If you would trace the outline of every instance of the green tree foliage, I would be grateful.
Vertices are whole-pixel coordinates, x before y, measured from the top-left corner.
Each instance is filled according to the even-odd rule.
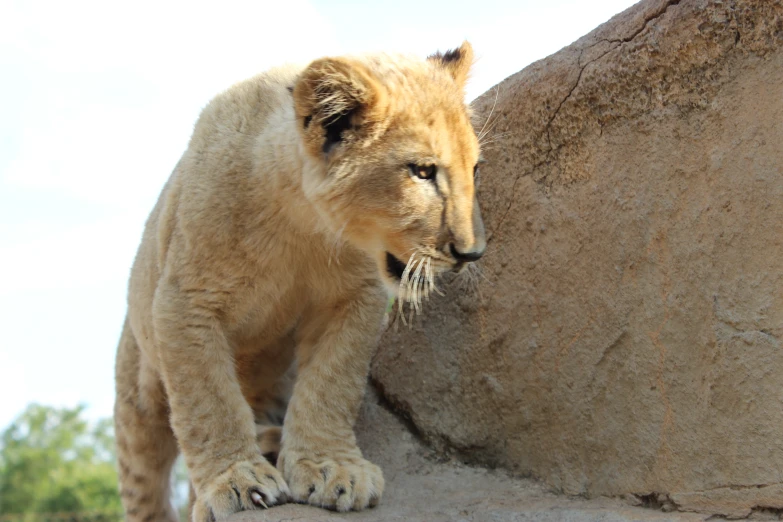
[[[44,513],[78,513],[99,512],[104,514],[121,513],[114,449],[113,427],[110,418],[89,424],[83,417],[84,406],[72,409],[30,405],[2,435],[0,442],[0,520],[37,520],[35,516],[13,517],[8,515]]]

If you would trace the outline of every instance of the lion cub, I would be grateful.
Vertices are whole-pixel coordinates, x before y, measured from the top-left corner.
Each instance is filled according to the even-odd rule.
[[[420,60],[390,54],[318,59],[303,69],[279,68],[240,83],[214,98],[200,115],[187,149],[174,170],[148,220],[130,277],[128,314],[117,352],[115,417],[122,499],[129,521],[177,520],[168,498],[170,470],[179,449],[184,455],[194,490],[192,520],[203,522],[292,500],[342,511],[360,510],[378,503],[385,485],[380,468],[364,459],[352,432],[368,374],[368,368],[389,293],[415,304],[432,289],[434,276],[480,258],[485,248],[485,233],[473,187],[480,149],[464,100],[464,87],[472,60],[472,48],[466,41],[459,49]],[[276,410],[285,414],[281,438],[256,426],[273,423]],[[276,466],[263,455],[278,452]]]

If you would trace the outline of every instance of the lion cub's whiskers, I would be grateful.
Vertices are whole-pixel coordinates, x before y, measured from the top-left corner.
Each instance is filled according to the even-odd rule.
[[[496,86],[496,90],[494,102],[489,114],[481,130],[478,134],[477,138],[479,142],[490,132],[494,126],[494,123],[487,129],[495,110],[499,95],[499,86]]]
[[[407,282],[405,298],[409,304],[409,322],[412,324],[414,313],[419,316],[420,310],[418,302],[418,289],[419,275],[425,259],[421,258],[415,262],[416,269],[412,269]]]
[[[411,255],[407,263],[400,280],[398,296],[397,301],[398,301],[397,316],[401,318],[402,322],[407,325],[404,315],[404,303],[407,299],[408,295],[409,287],[408,283],[409,277],[416,254],[415,250]]]
[[[464,271],[457,275],[456,281],[461,292],[470,293],[478,293],[480,288],[480,279],[484,279],[491,287],[494,284],[484,275],[480,266],[474,263],[470,263]]]
[[[432,255],[416,250],[410,257],[406,265],[400,280],[395,319],[400,319],[404,325],[411,327],[414,316],[423,313],[423,302],[429,301],[432,292],[436,292],[442,296],[446,295],[436,286],[436,279],[437,275],[433,263]],[[406,314],[405,308],[406,303],[409,309]]]
[[[412,302],[416,311],[417,315],[420,313],[421,300],[421,296],[420,283],[422,282],[422,278],[420,276],[423,267],[425,266],[427,257],[421,259],[417,265],[417,267],[412,279],[413,283],[412,296]]]
[[[435,274],[434,270],[430,269],[429,277],[430,291],[431,292],[433,291],[444,298],[446,294],[439,289],[436,283],[437,274]]]

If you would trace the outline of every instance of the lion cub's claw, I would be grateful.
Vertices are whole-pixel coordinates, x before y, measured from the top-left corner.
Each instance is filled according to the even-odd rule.
[[[277,461],[290,485],[293,501],[303,503],[342,512],[355,511],[377,506],[384,488],[384,480],[381,468],[360,457],[328,459],[315,459],[293,454],[281,454],[282,461]]]
[[[204,487],[198,496],[193,511],[193,522],[212,522],[223,519],[233,513],[249,510],[262,509],[289,502],[291,496],[289,488],[279,471],[266,461],[242,461],[234,464]]]

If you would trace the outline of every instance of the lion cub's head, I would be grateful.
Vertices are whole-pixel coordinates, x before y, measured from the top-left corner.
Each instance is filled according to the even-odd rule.
[[[373,256],[388,288],[409,301],[432,289],[434,275],[479,259],[486,247],[485,232],[475,194],[475,178],[478,172],[479,146],[464,99],[464,87],[473,58],[471,45],[465,41],[460,48],[422,60],[399,56],[380,55],[357,58],[324,58],[311,63],[300,76],[294,88],[295,110],[303,145],[309,157],[303,183],[306,194],[341,237]]]

